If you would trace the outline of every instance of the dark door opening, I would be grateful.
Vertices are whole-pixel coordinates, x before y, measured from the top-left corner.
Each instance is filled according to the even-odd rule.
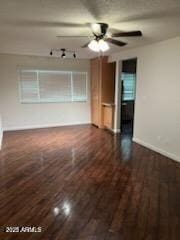
[[[124,134],[133,135],[134,113],[135,96],[136,82],[136,75],[137,59],[131,59],[127,60],[124,60],[122,63],[121,84],[121,133]]]

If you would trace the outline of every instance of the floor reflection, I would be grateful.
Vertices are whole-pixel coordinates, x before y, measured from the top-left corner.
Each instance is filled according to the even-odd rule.
[[[60,214],[61,213],[65,215],[65,216],[69,216],[71,213],[71,204],[69,202],[65,201],[62,205],[62,207],[61,208],[57,207],[56,206],[53,210],[54,215],[56,216]]]
[[[122,157],[122,162],[126,162],[130,160],[132,156],[132,136],[128,134],[124,134],[126,135],[122,135],[120,138],[121,149]]]
[[[60,211],[61,210],[57,207],[56,206],[53,210],[55,216],[59,215]]]
[[[65,201],[62,208],[63,210],[65,215],[68,216],[70,215],[71,211],[71,207],[70,203],[66,202]]]

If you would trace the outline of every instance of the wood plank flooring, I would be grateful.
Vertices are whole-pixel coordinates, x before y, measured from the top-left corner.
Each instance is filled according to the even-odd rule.
[[[128,136],[114,135],[107,131],[101,130],[89,125],[79,126],[9,132],[4,134],[3,146],[0,157],[0,240],[120,240],[180,240],[180,164],[150,150],[132,142]],[[7,233],[3,231],[6,226],[42,227],[42,232],[32,233]]]

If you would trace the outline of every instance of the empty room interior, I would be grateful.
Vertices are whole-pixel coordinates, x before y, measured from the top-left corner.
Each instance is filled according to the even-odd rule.
[[[180,240],[180,27],[180,1],[175,0],[32,0],[0,0],[0,240]]]

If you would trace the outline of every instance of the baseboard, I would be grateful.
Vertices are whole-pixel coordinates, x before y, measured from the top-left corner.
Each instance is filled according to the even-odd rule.
[[[115,133],[120,133],[122,131],[119,129],[113,129],[112,131]]]
[[[30,125],[18,127],[6,127],[5,126],[4,131],[11,131],[26,130],[34,129],[47,128],[56,127],[71,126],[79,125],[92,124],[89,122],[75,122],[77,123],[61,124],[52,124],[36,125]]]
[[[174,154],[168,152],[164,150],[154,146],[141,140],[137,138],[133,138],[133,141],[141,145],[150,149],[163,155],[173,160],[180,162],[180,156],[178,156]]]

